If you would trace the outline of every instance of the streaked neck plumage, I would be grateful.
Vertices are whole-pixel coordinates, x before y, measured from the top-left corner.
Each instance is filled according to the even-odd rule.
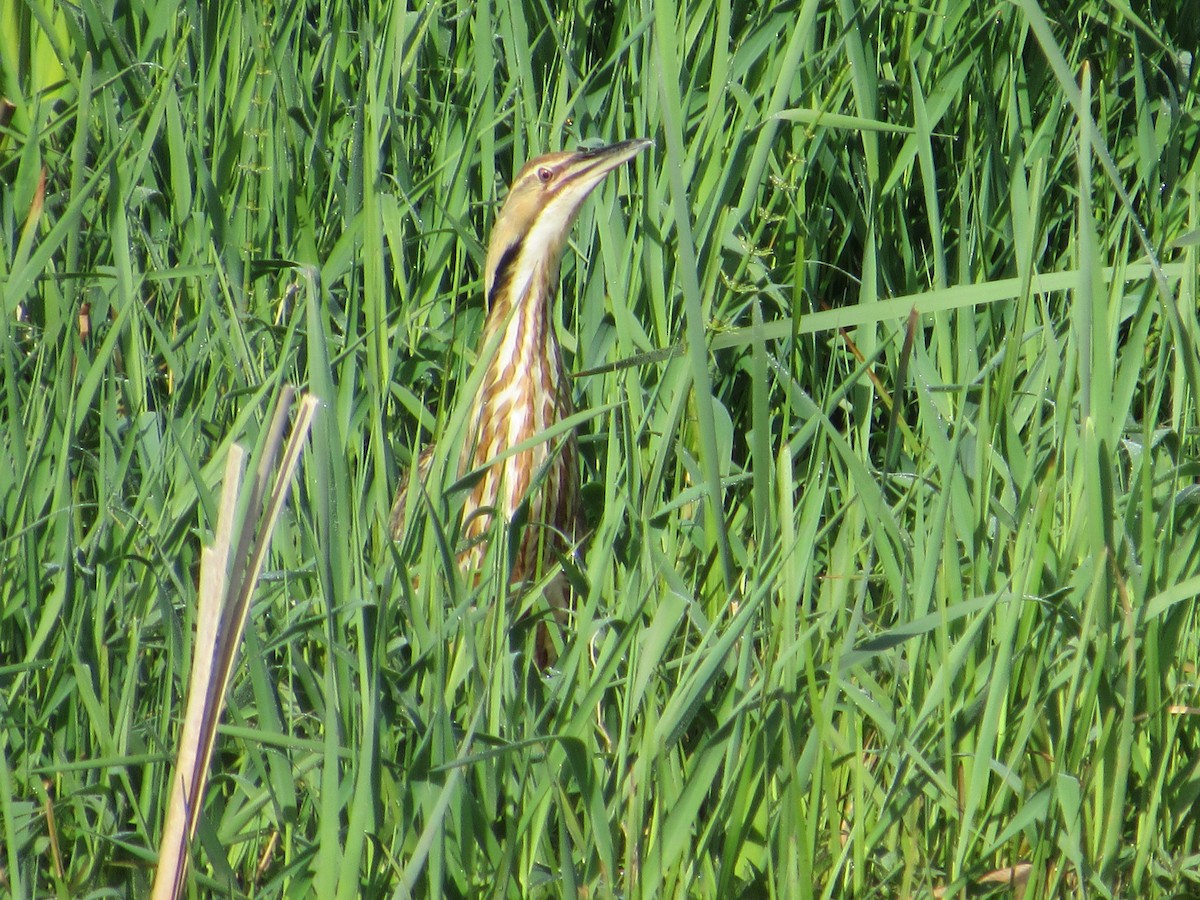
[[[563,551],[574,541],[579,517],[577,455],[574,431],[541,442],[535,439],[574,411],[554,324],[553,303],[557,294],[560,265],[565,243],[582,202],[609,172],[641,151],[649,141],[632,141],[593,151],[555,153],[532,160],[517,174],[491,235],[484,275],[488,312],[480,343],[485,374],[470,411],[471,433],[460,460],[460,473],[484,470],[464,508],[464,536],[470,540],[483,536],[493,515],[509,522],[522,503],[529,501],[529,514],[512,575],[515,580],[533,576],[548,543]],[[527,441],[531,446],[514,454],[510,449]]]

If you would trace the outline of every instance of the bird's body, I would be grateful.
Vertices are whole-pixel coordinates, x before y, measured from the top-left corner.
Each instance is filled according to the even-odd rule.
[[[557,293],[561,258],[566,239],[582,202],[609,172],[639,154],[651,142],[636,139],[598,149],[550,154],[528,162],[515,179],[491,235],[484,274],[488,312],[480,342],[483,379],[470,404],[468,437],[458,463],[459,475],[481,471],[463,509],[465,548],[459,562],[468,573],[479,568],[494,516],[509,524],[523,503],[528,502],[528,513],[509,577],[514,584],[539,577],[544,564],[571,550],[582,536],[577,446],[574,430],[536,440],[575,411],[555,329],[553,304]],[[403,533],[404,485],[393,504],[392,529],[397,538]],[[551,600],[560,606],[566,600],[552,595]],[[542,663],[547,655],[538,647]]]
[[[577,536],[578,502],[577,444],[574,432],[534,443],[528,449],[500,458],[508,449],[530,441],[575,411],[548,302],[522,302],[508,309],[502,300],[490,311],[483,337],[484,346],[500,331],[498,350],[487,363],[483,381],[474,398],[468,420],[475,425],[458,464],[461,474],[483,468],[483,473],[465,503],[463,517],[469,564],[479,562],[494,511],[509,521],[523,501],[529,500],[527,523],[511,576],[516,582],[537,576],[538,558],[550,555],[545,550],[565,551]],[[538,490],[530,492],[537,480]]]

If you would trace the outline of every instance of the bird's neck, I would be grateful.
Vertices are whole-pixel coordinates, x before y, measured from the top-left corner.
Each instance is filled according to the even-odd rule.
[[[552,273],[535,270],[523,285],[511,281],[503,291],[494,291],[481,342],[480,364],[486,366],[484,377],[474,397],[471,417],[473,432],[460,461],[460,471],[467,472],[536,435],[572,411],[571,400],[565,382],[559,344],[555,332],[552,312],[558,267]],[[533,470],[538,467],[527,460],[523,472],[519,457],[509,457],[503,469],[513,468],[508,478],[513,496],[513,509],[527,488]],[[488,477],[505,478],[497,472]]]
[[[531,378],[544,379],[548,376],[556,386],[561,369],[561,353],[555,330],[552,311],[558,285],[558,266],[535,266],[519,277],[508,282],[503,291],[494,291],[481,342],[481,353],[487,345],[497,341],[495,353],[488,364],[488,374],[482,387],[486,390],[490,383],[518,381]]]

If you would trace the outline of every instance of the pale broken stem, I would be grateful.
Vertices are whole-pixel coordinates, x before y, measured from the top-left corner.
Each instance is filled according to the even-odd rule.
[[[153,900],[173,900],[181,895],[190,845],[196,829],[226,690],[236,658],[254,589],[316,409],[317,400],[309,394],[304,397],[265,511],[262,503],[278,455],[294,391],[286,386],[279,397],[240,528],[234,522],[244,479],[246,451],[237,443],[231,447],[225,469],[221,502],[213,545],[202,550],[196,641],[186,709],[152,896]],[[237,547],[230,567],[230,547]]]
[[[218,622],[226,597],[228,552],[232,539],[232,520],[243,477],[246,452],[239,444],[233,444],[227,457],[219,517],[213,545],[202,549],[197,629],[186,711],[180,738],[179,749],[152,897],[156,900],[178,897],[181,889],[187,861],[187,849],[194,833],[200,803],[192,801],[203,793],[219,710],[209,710],[209,692],[219,630]]]

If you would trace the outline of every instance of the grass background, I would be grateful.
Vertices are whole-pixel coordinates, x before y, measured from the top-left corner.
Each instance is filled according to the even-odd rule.
[[[1027,896],[1193,896],[1200,892],[1200,800],[1198,391],[1198,19],[1181,4],[973,2],[505,2],[237,4],[15,0],[0,12],[0,289],[0,891],[20,897],[144,896],[152,878],[191,656],[200,551],[215,524],[218,481],[231,441],[255,446],[282,383],[298,384],[324,403],[254,605],[216,756],[189,881],[191,896],[949,896],[1000,890],[1014,871]],[[387,539],[387,511],[398,474],[433,436],[453,435],[481,324],[481,245],[514,167],[543,150],[640,135],[657,144],[589,201],[564,262],[561,326],[576,381],[592,542],[575,578],[580,598],[557,674],[542,680],[529,664],[539,595],[508,596],[500,578],[468,587],[448,562],[456,491],[438,478],[404,543]]]

